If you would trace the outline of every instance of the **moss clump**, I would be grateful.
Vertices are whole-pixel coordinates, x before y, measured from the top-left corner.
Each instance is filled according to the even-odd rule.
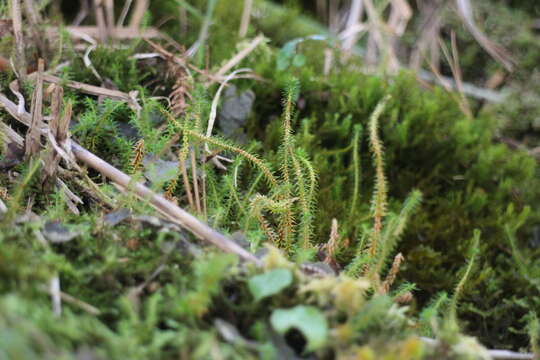
[[[133,111],[126,104],[67,92],[66,103],[74,103],[73,136],[87,148],[161,191],[223,232],[241,231],[251,249],[258,250],[269,240],[286,249],[287,260],[271,247],[264,269],[255,269],[230,256],[214,254],[194,245],[196,241],[163,220],[137,217],[153,210],[128,192],[122,195],[103,183],[102,176],[89,170],[89,175],[64,171],[61,176],[68,186],[84,193],[80,216],[68,215],[65,193],[45,190],[30,164],[21,165],[23,175],[0,176],[1,184],[10,184],[10,211],[1,224],[0,261],[0,334],[11,332],[18,341],[5,343],[7,357],[73,357],[85,352],[106,358],[207,358],[219,354],[226,358],[269,358],[313,354],[320,358],[347,357],[374,358],[383,352],[390,359],[448,358],[453,359],[488,356],[475,340],[460,335],[455,317],[456,308],[468,332],[480,337],[485,343],[517,348],[526,346],[525,315],[540,308],[538,248],[527,247],[539,215],[534,206],[540,198],[537,163],[530,157],[496,142],[498,123],[487,111],[474,119],[465,117],[449,95],[439,89],[424,92],[409,73],[392,78],[358,73],[353,64],[337,66],[329,75],[322,75],[322,50],[332,42],[321,38],[297,39],[280,49],[276,46],[318,28],[304,18],[293,24],[294,35],[278,25],[295,19],[297,14],[261,1],[256,6],[267,6],[278,18],[255,18],[253,30],[266,30],[276,41],[261,46],[240,64],[254,69],[265,81],[238,80],[238,89],[250,88],[258,98],[244,130],[250,142],[243,148],[205,130],[212,110],[210,99],[218,85],[205,88],[206,76],[195,71],[189,86],[189,100],[178,118],[171,116],[166,103],[149,97],[171,93],[172,81],[163,70],[172,65],[158,59],[153,67],[130,58],[135,52],[153,50],[138,40],[123,50],[99,47],[90,55],[97,74],[123,91],[139,90],[140,113]],[[216,24],[192,61],[195,65],[215,71],[238,50],[230,44],[239,23],[235,7],[222,1],[210,12],[205,1],[195,1],[193,26],[202,24],[206,15]],[[62,327],[50,308],[47,280],[58,277],[65,293],[87,303],[65,300]],[[71,62],[63,77],[100,85],[94,73],[71,51],[60,54]],[[43,241],[46,224],[58,222],[79,236],[67,243]],[[318,253],[322,258],[344,274],[319,278],[305,275]],[[119,226],[105,226],[104,214],[124,207],[133,213]],[[172,175],[154,179],[146,173],[159,161],[173,163]],[[286,284],[257,293],[251,285],[257,275]],[[448,300],[472,247],[478,251],[476,265],[465,266],[465,276]],[[176,1],[162,0],[151,5],[163,12],[178,5]],[[225,170],[211,165],[217,155],[233,159]],[[418,335],[438,336],[439,344],[431,348],[418,339]],[[31,222],[19,217],[25,206],[38,214]],[[300,91],[294,86],[282,94],[291,77],[299,79]],[[389,264],[399,240],[402,257]],[[192,29],[185,38],[195,40],[199,34]],[[399,270],[399,286],[390,287]],[[164,27],[174,37],[177,26]],[[273,270],[289,274],[284,281]],[[412,311],[400,304],[411,303]],[[483,233],[478,246],[478,229]]]
[[[340,220],[342,234],[356,240],[369,213],[367,201],[356,201],[355,217],[351,219],[351,193],[355,186],[355,171],[362,173],[359,199],[368,199],[373,190],[374,170],[366,150],[362,151],[357,165],[354,160],[353,145],[355,126],[367,127],[367,121],[377,102],[388,93],[392,98],[380,120],[382,137],[386,147],[386,164],[391,210],[415,187],[423,193],[424,201],[419,211],[411,219],[400,247],[407,260],[403,268],[402,277],[415,283],[424,291],[418,294],[422,303],[439,291],[449,289],[454,280],[455,271],[463,265],[464,250],[468,247],[473,228],[481,229],[484,235],[481,244],[480,265],[464,295],[463,315],[471,321],[471,328],[486,341],[494,341],[503,332],[499,326],[519,319],[539,305],[529,295],[533,290],[522,276],[508,269],[516,266],[510,250],[508,235],[504,229],[510,225],[518,235],[520,245],[528,247],[539,213],[529,211],[539,199],[536,161],[524,153],[516,152],[495,141],[497,125],[493,117],[483,116],[473,119],[466,118],[455,103],[442,91],[426,92],[418,89],[413,79],[404,73],[390,84],[385,80],[353,73],[342,73],[326,79],[316,78],[308,71],[300,76],[304,86],[301,97],[307,106],[297,116],[297,141],[313,158],[314,168],[318,170],[319,185],[317,225],[315,238],[325,242],[332,217]],[[514,294],[517,301],[501,304],[500,298],[502,288]],[[264,148],[272,148],[276,143],[276,137],[267,129]],[[494,328],[475,328],[479,318],[493,324]],[[523,211],[528,215],[524,226],[514,227]],[[518,339],[498,338],[494,343],[512,344]],[[361,149],[367,149],[367,134],[364,130],[360,144]],[[347,264],[352,253],[344,251],[341,262]],[[518,298],[528,302],[525,308]],[[534,254],[536,250],[530,247],[527,252]],[[271,123],[268,129],[276,129]]]

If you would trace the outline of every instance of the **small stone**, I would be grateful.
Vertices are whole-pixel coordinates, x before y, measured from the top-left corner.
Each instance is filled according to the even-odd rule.
[[[52,243],[63,243],[68,242],[72,240],[79,235],[79,233],[70,231],[70,230],[58,221],[47,221],[42,229],[42,233],[46,240]]]

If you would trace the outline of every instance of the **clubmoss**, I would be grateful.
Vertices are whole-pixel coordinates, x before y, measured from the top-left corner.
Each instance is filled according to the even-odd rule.
[[[251,67],[263,80],[236,80],[240,89],[250,88],[257,96],[245,130],[249,143],[242,146],[205,132],[215,86],[205,88],[203,74],[192,90],[190,102],[176,118],[169,113],[166,102],[151,97],[169,94],[175,80],[167,77],[165,61],[156,60],[153,66],[130,57],[138,51],[151,51],[144,42],[134,41],[122,50],[101,46],[89,54],[97,74],[123,92],[138,90],[141,110],[138,114],[124,103],[97,99],[66,90],[66,100],[74,102],[73,137],[90,150],[161,192],[226,234],[241,230],[249,248],[260,251],[263,243],[274,240],[296,264],[271,247],[263,269],[256,269],[228,255],[215,254],[169,222],[145,216],[153,210],[128,192],[121,195],[90,169],[88,177],[61,175],[69,187],[82,192],[81,215],[71,213],[61,190],[44,191],[36,176],[38,160],[21,165],[14,177],[1,175],[2,184],[8,184],[12,198],[0,234],[0,339],[17,339],[0,343],[0,354],[10,358],[75,358],[84,354],[105,358],[282,358],[286,356],[313,354],[319,358],[376,358],[383,352],[388,359],[450,358],[480,358],[486,353],[474,340],[459,334],[455,311],[467,333],[478,336],[486,344],[517,348],[527,346],[527,321],[532,325],[540,304],[538,248],[530,243],[540,216],[534,206],[540,198],[536,160],[497,141],[500,122],[488,111],[469,119],[449,95],[440,89],[422,90],[412,75],[404,72],[394,78],[361,74],[351,65],[338,64],[329,74],[324,75],[322,50],[333,42],[325,38],[304,38],[319,29],[311,20],[273,4],[257,1],[276,17],[255,16],[250,36],[262,31],[273,40],[257,49],[239,65]],[[190,7],[190,29],[182,43],[197,39],[199,26],[211,19],[211,35],[204,40],[192,62],[213,72],[239,50],[235,47],[241,1],[220,2],[210,11],[202,0]],[[57,61],[66,56],[71,61],[62,77],[101,86],[99,79],[72,50],[66,38]],[[173,180],[152,181],[146,173],[145,156],[174,163]],[[319,278],[305,275],[306,261],[317,261],[317,251],[343,274]],[[293,280],[259,295],[250,284],[255,276],[269,277],[273,285],[276,268]],[[60,278],[64,309],[60,323],[50,306],[49,279]],[[47,223],[59,223],[76,237],[64,244],[44,239]],[[178,1],[162,0],[151,3],[154,11],[146,20],[155,24],[163,14],[177,8]],[[117,225],[109,225],[104,215],[126,210],[129,214]],[[474,267],[471,260],[461,281],[457,281],[472,247],[478,252]],[[224,170],[211,165],[217,155],[233,159]],[[418,334],[438,337],[434,349],[420,340]],[[169,23],[162,28],[177,39],[178,23]],[[390,264],[397,247],[406,260]],[[327,238],[335,222],[333,256]],[[109,202],[95,201],[96,196],[114,198]]]

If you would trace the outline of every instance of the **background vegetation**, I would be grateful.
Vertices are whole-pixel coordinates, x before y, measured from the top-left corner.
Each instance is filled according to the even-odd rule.
[[[530,1],[427,2],[381,1],[253,1],[246,28],[246,0],[162,1],[90,2],[87,12],[74,1],[13,1],[0,7],[2,157],[0,165],[0,359],[231,358],[488,359],[495,355],[482,346],[538,354],[538,314],[540,307],[538,132],[538,5]],[[188,211],[256,256],[254,262],[220,252],[182,227],[182,222],[154,209],[150,200],[138,198],[133,188],[116,186],[101,171],[74,163],[77,153],[66,139],[60,119],[68,119],[70,139]],[[120,27],[124,7],[133,38],[107,26],[111,14]],[[40,59],[45,59],[45,73],[56,78],[54,87],[46,77],[42,90],[34,74]],[[20,40],[17,29],[15,5],[20,4],[24,26]],[[42,136],[33,134],[42,126],[54,129],[52,136]],[[360,2],[365,10],[357,20],[351,14]],[[44,121],[25,128],[25,117]],[[9,111],[24,98],[23,110]],[[474,23],[467,16],[467,4],[472,6]]]

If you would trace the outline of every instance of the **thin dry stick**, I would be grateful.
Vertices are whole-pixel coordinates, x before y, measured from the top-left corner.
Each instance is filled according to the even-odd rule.
[[[512,71],[515,65],[516,61],[506,49],[488,38],[477,26],[474,19],[473,11],[470,0],[455,0],[457,11],[469,31],[477,41],[492,57],[503,65],[508,71]]]
[[[179,161],[179,165],[183,180],[184,186],[188,200],[188,203],[191,209],[195,209],[195,206],[192,193],[191,191],[191,187],[185,163],[186,160],[184,156],[182,156],[182,150],[180,150]]]
[[[472,118],[472,111],[470,110],[470,106],[468,100],[464,94],[463,89],[462,75],[461,68],[459,62],[459,54],[457,46],[456,36],[454,31],[452,31],[451,36],[452,56],[453,64],[451,67],[452,72],[454,76],[455,82],[459,93],[465,108],[468,116]],[[447,60],[450,62],[450,59]]]
[[[61,105],[63,97],[63,88],[59,86],[53,85],[54,87],[52,96],[50,109],[51,115],[51,119],[49,122],[49,127],[52,137],[56,138],[59,131],[59,126],[61,122]],[[58,165],[60,158],[51,146],[47,151],[47,153],[44,158],[44,164],[42,176],[43,180],[48,180],[53,178],[57,170]]]
[[[84,93],[97,96],[102,96],[110,98],[114,100],[129,101],[130,97],[128,93],[121,92],[121,91],[104,88],[75,81],[66,81],[58,77],[48,74],[44,74],[42,79],[46,82],[58,85],[66,86],[75,90],[78,90]],[[32,81],[36,74],[36,72],[28,76]]]
[[[14,143],[17,147],[22,149],[24,146],[24,139],[8,125],[0,121],[0,134],[4,143],[1,145],[6,146],[7,146],[5,139],[6,138],[8,139],[10,143]]]
[[[89,4],[89,0],[83,0],[81,1],[80,2],[80,8],[72,24],[73,26],[77,26],[85,20],[89,13],[90,6]]]
[[[219,79],[227,73],[235,66],[239,63],[254,50],[262,43],[263,43],[265,39],[263,35],[259,35],[251,41],[246,47],[239,52],[224,65],[214,74],[214,77]]]
[[[427,2],[419,7],[419,13],[420,22],[418,39],[414,45],[413,49],[409,58],[409,66],[412,70],[417,71],[420,69],[423,54],[429,49],[431,61],[434,65],[436,69],[439,69],[439,52],[438,41],[442,19],[442,11],[447,4],[447,2],[438,0],[438,1]]]
[[[83,310],[93,315],[97,316],[101,314],[100,310],[93,306],[87,303],[68,294],[63,292],[60,289],[59,293],[61,300],[62,300],[67,303],[77,306]],[[41,287],[41,291],[42,290],[49,293],[52,291],[46,287]]]
[[[251,15],[252,8],[253,4],[253,0],[244,0],[244,6],[241,21],[239,32],[239,37],[242,38],[246,36],[249,26]]]
[[[455,67],[456,61],[449,55],[445,45],[439,40],[441,49],[451,69],[454,78],[452,82],[454,86],[445,78],[443,77],[435,66],[431,61],[427,60],[427,63],[430,68],[432,72],[438,80],[439,84],[445,89],[458,105],[463,113],[470,118],[472,118],[472,113],[470,109],[469,103],[465,97],[464,92],[463,83],[460,78],[460,73]],[[457,90],[458,95],[455,94],[454,90]]]
[[[489,355],[490,355],[492,359],[519,360],[533,360],[538,359],[531,353],[520,353],[507,350],[489,349],[487,351]],[[420,337],[420,340],[426,344],[426,345],[433,346],[437,345],[440,341],[438,340],[425,337]]]
[[[15,37],[15,47],[16,51],[15,62],[16,69],[19,73],[19,76],[23,81],[26,77],[27,72],[26,65],[26,60],[24,52],[24,38],[22,28],[22,18],[20,4],[20,0],[11,0],[11,12],[13,24],[13,30]]]
[[[95,3],[95,14],[97,26],[98,28],[99,38],[102,43],[104,43],[110,35],[106,24],[103,6],[103,0],[96,0]]]
[[[114,19],[115,18],[114,13],[114,0],[105,0],[105,6],[107,23],[107,27],[109,34],[111,34],[115,26]]]
[[[60,292],[60,296],[63,301],[77,306],[83,310],[93,315],[97,316],[101,314],[101,311],[95,307],[87,303],[68,294],[61,291]]]
[[[352,0],[351,6],[350,8],[345,30],[346,31],[351,29],[359,24],[363,14],[363,0]],[[344,57],[346,58],[350,57],[352,48],[358,39],[358,34],[356,31],[355,34],[348,37],[343,41],[342,48],[344,51]]]
[[[202,173],[202,198],[203,214],[205,221],[207,218],[207,201],[206,186],[206,182],[205,161],[203,161],[203,163],[201,167]]]
[[[124,6],[122,10],[119,18],[117,23],[117,27],[122,27],[126,18],[127,14],[128,13],[132,3],[132,0],[127,0],[124,4]]]
[[[206,133],[206,137],[211,137],[216,117],[217,117],[217,108],[221,94],[226,84],[238,74],[244,72],[250,71],[250,69],[242,68],[236,70],[229,74],[221,84],[216,93],[213,99],[211,106]],[[221,164],[220,159],[225,160],[229,160],[218,155],[213,157],[212,161],[217,167],[221,169],[226,170],[225,166]],[[211,153],[208,143],[205,143],[205,149],[206,153]]]
[[[386,68],[392,73],[397,72],[399,68],[399,63],[393,48],[389,42],[389,38],[382,33],[386,25],[380,17],[372,0],[364,0],[364,3],[371,27],[370,36],[379,51],[379,55],[382,55]]]
[[[195,149],[193,149],[190,153],[191,166],[192,172],[192,178],[194,191],[195,199],[196,210],[200,215],[202,212],[200,202],[199,188],[198,184],[197,173],[197,165],[196,160]]]
[[[12,93],[17,97],[18,101],[18,111],[19,113],[25,110],[25,101],[24,97],[21,92],[20,94],[19,87],[19,81],[17,80],[13,80],[9,85],[9,87]]]
[[[140,27],[145,13],[148,8],[149,3],[148,0],[136,0],[134,9],[130,20],[129,27],[133,29],[139,29]]]
[[[116,39],[123,39],[127,40],[131,39],[150,38],[166,39],[168,42],[177,46],[167,35],[162,33],[154,27],[150,27],[143,29],[138,29],[127,27],[115,27],[113,34]],[[73,38],[99,38],[100,30],[98,26],[68,26],[64,28]],[[49,38],[53,38],[58,37],[59,32],[60,32],[58,28],[47,28],[46,33]]]
[[[26,144],[25,155],[27,158],[39,152],[41,146],[40,141],[41,134],[40,130],[42,126],[42,115],[43,85],[43,79],[44,63],[43,59],[39,59],[38,64],[38,70],[35,89],[32,97],[31,112],[32,120],[26,136]]]
[[[126,93],[119,91],[96,86],[74,81],[66,81],[55,76],[47,74],[43,74],[43,81],[57,85],[66,86],[75,90],[78,90],[84,93],[96,96],[103,96],[115,100],[126,101],[129,107],[135,111],[139,111],[141,108],[137,101],[137,97],[138,93],[135,91],[131,91],[130,93]],[[29,74],[29,79],[34,80],[38,73]]]

